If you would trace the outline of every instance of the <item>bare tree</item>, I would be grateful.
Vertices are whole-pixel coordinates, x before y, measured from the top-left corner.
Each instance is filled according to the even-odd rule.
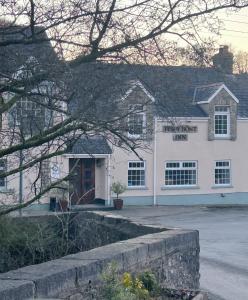
[[[248,52],[243,51],[239,51],[236,53],[234,53],[234,71],[237,73],[241,74],[248,73]]]
[[[30,181],[30,198],[24,203],[4,208],[0,215],[28,205],[39,199],[51,189],[69,177],[67,175],[56,182],[45,182],[43,168],[46,161],[67,152],[81,135],[103,134],[110,142],[119,145],[121,140],[123,146],[134,151],[140,145],[140,141],[129,139],[125,133],[127,128],[124,121],[131,112],[123,107],[118,96],[120,92],[111,81],[111,74],[107,74],[96,64],[93,69],[89,64],[97,61],[155,63],[165,64],[171,61],[178,45],[182,42],[194,48],[203,49],[200,28],[206,27],[213,32],[218,32],[218,19],[215,13],[221,10],[229,9],[238,10],[248,6],[248,1],[240,0],[199,0],[195,1],[183,0],[129,0],[125,1],[107,0],[55,0],[45,1],[25,0],[21,1],[1,0],[0,5],[0,101],[0,111],[2,119],[0,158],[3,163],[8,157],[8,170],[1,168],[0,181],[23,172],[31,172],[37,176]],[[77,75],[83,72],[84,76],[79,83]]]

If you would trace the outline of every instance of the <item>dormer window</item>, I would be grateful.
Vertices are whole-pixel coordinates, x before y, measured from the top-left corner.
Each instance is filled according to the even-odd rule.
[[[229,106],[225,106],[217,105],[219,106],[215,106],[214,123],[215,137],[225,138],[229,138],[230,136],[230,108]]]
[[[143,110],[143,106],[141,105],[133,105],[129,107],[130,113],[130,114],[128,117],[128,136],[134,138],[139,138],[144,134],[145,128],[145,121],[146,123],[145,116],[146,118],[145,113]]]
[[[237,136],[237,116],[239,100],[229,89],[224,83],[217,83],[196,87],[194,94],[194,102],[209,116],[208,127],[208,140],[211,141],[218,139],[223,139],[236,140]]]

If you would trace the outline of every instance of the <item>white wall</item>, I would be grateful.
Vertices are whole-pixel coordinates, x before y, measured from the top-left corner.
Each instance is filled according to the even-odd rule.
[[[162,128],[167,122],[158,121],[157,140],[157,184],[156,191],[157,195],[207,194],[215,193],[248,192],[248,120],[238,120],[237,140],[233,141],[229,140],[220,140],[208,141],[208,119],[192,120],[187,125],[198,127],[198,133],[188,133],[188,141],[181,142],[172,140],[172,134],[163,132]],[[187,188],[183,189],[163,189],[164,183],[165,160],[194,160],[198,161],[198,189]],[[113,181],[121,181],[127,185],[128,163],[129,160],[139,160],[133,153],[128,153],[116,147],[112,156],[111,167]],[[152,152],[153,144],[148,151],[140,150],[139,153],[146,162],[146,190],[127,190],[123,196],[153,196],[153,157]],[[214,184],[214,166],[215,160],[231,160],[231,183],[232,187],[223,187],[213,188]]]

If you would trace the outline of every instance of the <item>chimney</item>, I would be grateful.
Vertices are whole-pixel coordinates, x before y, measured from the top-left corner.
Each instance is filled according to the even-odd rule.
[[[214,67],[220,70],[226,74],[232,74],[233,72],[233,55],[229,50],[227,45],[226,45],[219,47],[219,53],[215,54],[212,59]]]

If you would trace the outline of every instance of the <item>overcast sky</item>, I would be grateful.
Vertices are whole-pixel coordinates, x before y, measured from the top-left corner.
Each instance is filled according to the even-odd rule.
[[[229,13],[229,16],[224,13],[221,14],[220,17],[224,24],[223,26],[223,30],[220,31],[222,35],[219,39],[219,43],[222,44],[231,44],[236,51],[240,50],[248,52],[248,8],[242,10],[238,13]]]

